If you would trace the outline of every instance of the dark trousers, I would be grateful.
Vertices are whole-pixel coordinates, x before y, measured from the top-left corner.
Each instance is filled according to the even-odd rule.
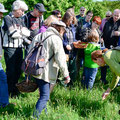
[[[76,60],[77,72],[78,74],[80,71],[80,67],[84,66],[83,65],[84,57],[84,49],[78,49],[77,54]]]
[[[20,78],[21,70],[21,66],[23,57],[23,53],[22,48],[4,48],[4,55],[6,66],[7,81],[8,83],[8,90],[9,94],[13,94],[14,95],[15,93],[15,96],[18,92],[18,90],[16,86],[15,85],[17,82],[18,84],[18,79]]]
[[[76,80],[76,72],[77,74],[76,70],[77,72],[76,67],[76,59],[74,58],[69,58],[69,60],[67,64],[68,64],[68,69],[71,80],[69,84],[67,85],[73,85]]]

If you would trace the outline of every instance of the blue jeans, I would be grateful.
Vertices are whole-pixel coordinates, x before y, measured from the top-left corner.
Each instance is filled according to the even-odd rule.
[[[84,86],[88,89],[92,89],[96,76],[98,69],[99,68],[92,68],[84,67],[84,74],[85,76],[83,82]]]
[[[8,91],[7,78],[5,72],[3,70],[1,62],[0,64],[0,107],[4,107],[9,104],[9,100]]]
[[[40,115],[43,109],[46,108],[47,101],[49,100],[50,92],[50,83],[46,82],[45,81],[41,79],[37,79],[35,78],[37,84],[40,91],[40,97],[37,102],[36,107],[36,109],[33,115],[38,118],[39,118]]]

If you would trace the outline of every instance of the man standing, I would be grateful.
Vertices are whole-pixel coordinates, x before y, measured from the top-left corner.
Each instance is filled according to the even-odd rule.
[[[30,46],[29,45],[33,39],[39,32],[40,27],[43,25],[43,13],[46,11],[43,4],[41,3],[37,3],[34,7],[33,11],[31,11],[24,15],[24,21],[27,28],[31,31],[30,36],[28,39],[29,39],[29,41],[27,45],[26,43],[26,48],[25,53],[27,56],[28,52]]]
[[[120,10],[119,9],[115,9],[113,13],[113,17],[112,17],[107,21],[109,22],[106,22],[105,26],[104,26],[102,38],[103,38],[105,45],[106,48],[110,49],[112,47],[116,47],[118,44],[120,33]]]
[[[106,48],[110,49],[111,47],[115,47],[119,45],[120,31],[120,11],[119,9],[115,9],[113,13],[113,17],[110,18],[105,24],[103,29],[103,33],[102,37]],[[105,84],[107,83],[105,82],[106,80],[107,66],[103,66],[105,67],[102,67],[101,72],[101,79],[104,83]]]
[[[76,16],[76,17],[79,22],[81,18],[82,20],[85,16],[86,8],[82,6],[81,8],[80,6],[80,14]]]
[[[105,23],[112,17],[112,12],[111,11],[107,11],[106,13],[106,17],[103,19],[102,20],[102,24],[101,22],[100,29],[102,33]]]
[[[8,87],[7,82],[7,77],[4,71],[3,70],[1,62],[0,63],[0,108],[3,107],[4,107],[9,104]],[[3,16],[3,13],[6,13],[7,11],[6,9],[5,11],[4,5],[0,3],[0,21]],[[0,60],[2,56],[2,40],[1,35],[0,36]],[[0,34],[1,34],[1,29],[0,30]]]
[[[85,17],[79,21],[78,20],[78,25],[76,31],[76,39],[82,41],[84,41],[85,43],[86,39],[86,34],[87,32],[85,31],[89,30],[87,29],[91,27],[91,21],[90,20],[92,19],[93,13],[92,11],[88,11],[86,14],[86,17]],[[77,72],[79,75],[80,66],[81,68],[83,64],[84,54],[84,49],[78,49],[76,60],[77,68]]]

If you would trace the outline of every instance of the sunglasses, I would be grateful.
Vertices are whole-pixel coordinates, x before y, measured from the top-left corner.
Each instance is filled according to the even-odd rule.
[[[110,16],[105,16],[108,17],[112,17]]]
[[[86,11],[84,10],[79,10],[82,11]]]

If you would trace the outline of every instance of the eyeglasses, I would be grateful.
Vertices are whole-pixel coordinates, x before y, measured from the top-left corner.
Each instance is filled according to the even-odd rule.
[[[93,17],[93,15],[92,15],[88,15],[86,16]]]

